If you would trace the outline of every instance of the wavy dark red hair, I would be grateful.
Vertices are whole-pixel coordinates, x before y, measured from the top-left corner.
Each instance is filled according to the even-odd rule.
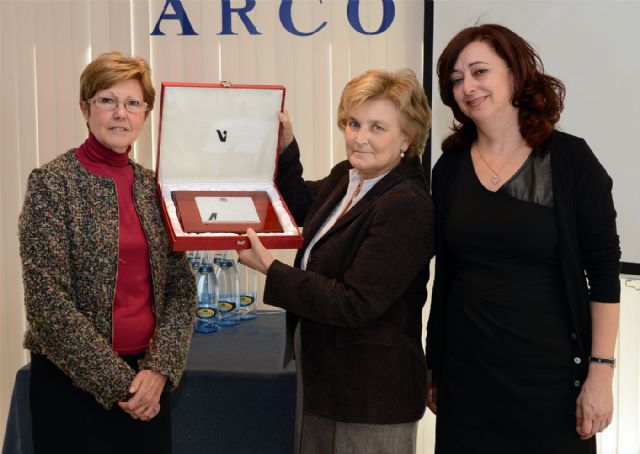
[[[456,120],[452,127],[453,133],[444,140],[442,148],[445,152],[473,142],[477,136],[477,129],[472,120],[462,113],[453,96],[452,71],[461,52],[470,42],[483,41],[490,45],[505,62],[512,72],[514,84],[513,106],[517,108],[520,132],[529,145],[535,150],[550,137],[564,107],[565,87],[560,80],[544,73],[542,61],[532,46],[524,39],[506,27],[496,24],[484,24],[463,29],[450,41],[438,59],[437,70],[441,98],[444,104],[451,108]]]

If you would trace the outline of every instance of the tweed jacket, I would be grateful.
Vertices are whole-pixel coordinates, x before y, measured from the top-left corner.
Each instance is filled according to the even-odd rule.
[[[19,219],[19,234],[28,327],[24,340],[24,347],[45,356],[70,377],[74,385],[92,394],[103,407],[110,408],[114,403],[129,399],[128,387],[136,373],[112,349],[112,312],[118,269],[118,205],[115,184],[111,179],[97,176],[87,171],[76,158],[74,150],[70,150],[42,167],[31,172],[23,209]],[[195,305],[195,284],[184,254],[171,251],[161,217],[153,173],[130,161],[134,171],[134,203],[148,242],[151,268],[156,328],[140,366],[168,375],[168,388],[177,386],[183,371],[191,336]]]
[[[336,165],[325,179],[313,182],[303,182],[298,148],[295,142],[279,158],[277,184],[298,225],[304,225],[304,243],[295,260],[295,268],[274,260],[268,271],[264,296],[264,302],[287,309],[289,322],[300,320],[302,374],[305,411],[338,421],[374,424],[391,424],[418,421],[424,413],[426,398],[426,366],[422,343],[422,309],[426,299],[426,286],[429,275],[428,265],[432,254],[432,207],[418,158],[406,158],[379,181],[328,230],[311,251],[305,271],[298,269],[304,251],[331,212],[344,196],[348,185],[349,161]]]
[[[541,152],[550,153],[554,204],[559,236],[559,256],[563,277],[569,317],[567,328],[567,339],[571,339],[572,358],[568,358],[567,367],[571,368],[571,386],[578,392],[588,372],[588,357],[591,353],[591,334],[590,301],[617,303],[620,299],[619,263],[620,257],[620,247],[615,222],[616,216],[612,195],[612,181],[587,144],[583,139],[555,130],[551,137],[541,148]],[[468,146],[443,154],[434,168],[432,187],[435,205],[436,260],[435,267],[435,276],[426,345],[428,363],[436,380],[440,379],[441,366],[445,349],[444,342],[447,324],[445,311],[452,275],[455,271],[455,258],[447,246],[444,237],[444,225],[451,202],[452,187],[462,160],[469,151]]]

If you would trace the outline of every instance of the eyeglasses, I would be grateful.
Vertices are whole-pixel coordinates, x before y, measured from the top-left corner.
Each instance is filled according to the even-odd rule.
[[[114,97],[108,96],[98,96],[87,100],[87,102],[94,105],[101,110],[110,111],[117,109],[121,102],[121,101]],[[147,103],[134,99],[128,98],[122,102],[126,110],[131,113],[141,113],[147,110]]]

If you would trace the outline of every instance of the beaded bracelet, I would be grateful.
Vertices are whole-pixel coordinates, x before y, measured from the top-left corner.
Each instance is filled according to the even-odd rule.
[[[615,358],[606,358],[594,356],[590,356],[589,358],[589,362],[594,363],[601,364],[609,366],[613,368],[615,368],[616,364],[616,362]]]

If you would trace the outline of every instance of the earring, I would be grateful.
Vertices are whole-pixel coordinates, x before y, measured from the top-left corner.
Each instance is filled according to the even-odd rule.
[[[404,158],[405,156],[405,151],[403,150],[401,150],[401,155],[400,153],[401,158]]]

